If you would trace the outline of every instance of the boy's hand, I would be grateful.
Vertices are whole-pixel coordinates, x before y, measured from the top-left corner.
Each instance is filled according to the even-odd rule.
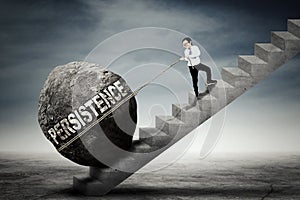
[[[181,61],[185,60],[185,57],[181,57],[180,59]]]

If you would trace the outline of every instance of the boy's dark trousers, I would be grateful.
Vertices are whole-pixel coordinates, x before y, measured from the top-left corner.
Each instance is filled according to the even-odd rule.
[[[206,74],[207,78],[207,82],[210,82],[212,80],[211,77],[212,76],[211,73],[211,69],[207,66],[201,63],[197,64],[199,65],[194,65],[194,67],[190,66],[189,67],[190,72],[192,79],[194,91],[196,96],[198,96],[199,92],[198,94],[198,70],[204,71]]]

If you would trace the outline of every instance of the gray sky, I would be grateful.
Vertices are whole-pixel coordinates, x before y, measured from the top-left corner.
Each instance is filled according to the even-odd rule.
[[[190,36],[200,43],[208,52],[219,68],[225,66],[236,66],[238,54],[253,54],[254,42],[270,42],[270,30],[286,30],[287,18],[300,18],[297,7],[286,1],[282,3],[265,4],[260,1],[253,1],[238,3],[241,1],[228,1],[221,3],[210,1],[121,1],[35,1],[1,1],[0,12],[0,47],[1,59],[0,88],[1,92],[0,101],[0,150],[33,151],[53,151],[53,147],[44,137],[37,123],[37,104],[40,91],[50,71],[56,66],[76,60],[84,60],[88,53],[99,43],[112,35],[129,29],[143,27],[159,27],[172,29]],[[223,135],[218,144],[216,150],[221,152],[228,151],[238,152],[247,151],[300,151],[299,139],[300,83],[300,57],[298,56],[292,60],[238,99],[228,107],[225,125],[223,131]],[[174,60],[174,55],[164,54],[149,50],[129,54],[114,63],[112,67],[121,65],[128,68],[150,62],[169,64]],[[173,74],[166,75],[164,79],[169,81],[170,88],[177,91],[183,95],[187,93],[188,86],[192,92],[190,76],[185,66],[182,62],[174,68],[190,82],[184,83],[184,87],[176,84]],[[163,97],[156,93],[156,97],[149,104],[162,99],[162,104],[169,105],[173,98]],[[148,93],[145,92],[139,100],[147,105],[145,100],[154,95],[150,88]],[[201,138],[199,137],[192,149],[197,152]],[[151,120],[151,116],[143,116],[139,119]],[[207,124],[197,131],[204,132]]]

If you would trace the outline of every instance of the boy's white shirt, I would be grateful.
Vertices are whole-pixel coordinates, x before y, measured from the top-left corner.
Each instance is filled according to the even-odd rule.
[[[184,52],[185,57],[189,57],[184,59],[187,61],[187,66],[192,66],[196,65],[200,63],[200,55],[201,53],[198,47],[199,46],[193,45],[192,44],[191,49],[192,54],[190,56],[189,53],[190,50],[189,49],[185,49]]]

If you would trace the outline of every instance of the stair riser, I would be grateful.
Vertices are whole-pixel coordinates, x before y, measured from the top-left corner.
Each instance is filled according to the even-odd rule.
[[[172,137],[172,135],[174,132],[175,134],[178,129],[180,125],[179,124],[177,125],[171,125],[165,121],[161,119],[158,117],[156,117],[156,123],[155,121],[156,128],[163,131]]]
[[[261,59],[268,63],[268,65],[267,67],[270,71],[271,72],[275,70],[284,63],[285,63],[286,59],[286,58],[283,51],[279,52],[270,52],[264,49],[257,45],[255,45],[255,55]]]
[[[284,39],[280,37],[276,34],[272,32],[271,37],[271,43],[276,46],[283,50],[287,51],[298,52],[300,49],[300,40],[284,40]]]
[[[201,114],[200,110],[199,112],[189,112],[184,111],[181,115],[181,119],[180,120],[187,124],[193,125],[196,126],[200,124],[201,120]]]
[[[222,77],[223,80],[227,82],[233,86],[237,88],[243,88],[247,89],[251,87],[253,85],[253,81],[251,77],[241,76],[235,76],[228,72],[222,69],[221,73]]]
[[[220,106],[220,101],[218,101],[215,99],[210,101],[208,100],[198,100],[200,109],[202,111],[209,112],[207,111],[219,110],[219,109],[221,105]]]
[[[181,117],[182,113],[181,115],[182,110],[183,109],[178,106],[179,105],[172,104],[172,116],[173,116],[179,119],[180,121],[181,119]]]
[[[220,110],[226,105],[224,101],[218,101],[218,100],[214,98],[211,100],[203,99],[197,100],[196,106],[200,111],[201,109],[201,117],[200,124],[205,121],[214,114],[218,112]]]
[[[210,94],[216,98],[219,102],[221,106],[225,106],[226,105],[234,99],[241,94],[243,89],[239,88],[225,88],[215,87],[210,90]]]
[[[215,98],[210,99],[204,98],[206,99],[202,99],[196,100],[196,102],[195,106],[199,109],[201,113],[200,122],[201,123],[204,121],[213,114],[217,112],[227,104],[227,101],[223,101],[225,100],[219,101]],[[189,100],[190,104],[193,104],[195,98],[196,98],[194,94],[190,92],[189,95]]]
[[[238,59],[238,64],[239,68],[245,71],[250,74],[255,81],[256,82],[269,74],[271,70],[270,71],[267,64],[254,64],[250,63],[244,59],[240,57]]]
[[[187,124],[194,125],[199,125],[201,121],[201,111],[188,111],[180,108],[174,105],[172,105],[172,115],[176,117],[180,120]]]
[[[300,38],[300,26],[298,26],[290,21],[288,21],[288,31],[296,36]]]
[[[188,126],[187,124],[183,124],[169,123],[168,122],[163,120],[158,117],[156,117],[156,128],[161,130],[167,134],[172,138],[174,138],[176,135],[182,133],[180,132],[188,133]]]
[[[241,95],[245,92],[246,92],[247,89],[243,88],[234,88],[234,89],[228,92],[227,92],[226,96],[227,94],[226,99],[227,97],[227,104],[231,103],[231,102]]]

